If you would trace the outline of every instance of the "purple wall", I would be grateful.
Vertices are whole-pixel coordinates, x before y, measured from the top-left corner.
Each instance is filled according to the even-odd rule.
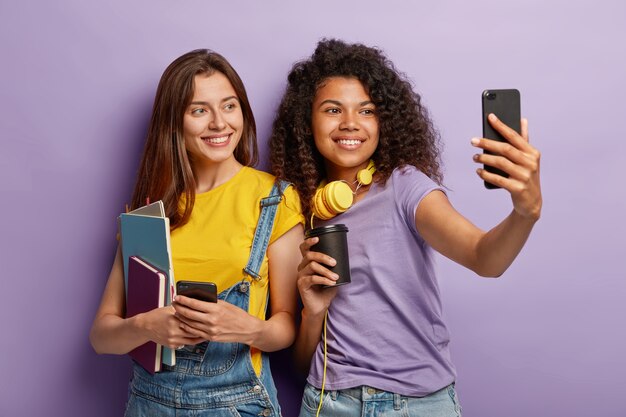
[[[271,120],[291,63],[310,54],[319,38],[333,36],[382,47],[421,92],[445,140],[446,183],[454,206],[481,227],[491,227],[511,209],[505,193],[485,190],[475,175],[469,138],[480,133],[480,93],[484,88],[520,88],[524,115],[530,119],[531,140],[543,153],[544,217],[517,261],[500,280],[481,279],[442,257],[439,268],[446,313],[453,335],[453,355],[459,370],[458,389],[466,417],[625,416],[626,410],[621,395],[626,389],[625,281],[626,131],[624,125],[626,85],[626,4],[622,1],[444,1],[440,2],[368,1],[315,2],[255,1],[135,1],[91,2],[64,0],[52,2],[0,2],[0,130],[1,134],[0,171],[2,230],[0,257],[4,298],[0,306],[2,336],[0,360],[0,416],[121,416],[126,394],[129,361],[126,357],[96,356],[89,346],[88,333],[113,257],[117,215],[128,202],[156,83],[166,65],[181,53],[200,47],[215,49],[230,59],[245,81],[258,122],[264,157]],[[286,417],[292,417],[299,402],[297,385],[283,372],[278,378]],[[284,357],[275,368],[289,366]]]

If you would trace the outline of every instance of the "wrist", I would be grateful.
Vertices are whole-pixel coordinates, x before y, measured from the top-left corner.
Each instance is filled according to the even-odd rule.
[[[311,310],[310,308],[304,307],[301,312],[302,321],[323,321],[323,320],[328,309],[327,305],[326,307],[319,310]]]
[[[141,335],[142,339],[151,340],[151,333],[146,315],[146,313],[141,313],[126,319],[129,329],[135,334]]]
[[[251,316],[252,320],[250,321],[250,325],[246,339],[243,343],[252,346],[257,346],[258,343],[261,337],[264,333],[265,329],[264,329],[268,322],[260,319],[256,317]]]
[[[539,220],[541,212],[541,207],[537,207],[537,208],[530,210],[526,212],[520,212],[516,210],[513,210],[513,213],[521,220],[532,225],[533,225]]]

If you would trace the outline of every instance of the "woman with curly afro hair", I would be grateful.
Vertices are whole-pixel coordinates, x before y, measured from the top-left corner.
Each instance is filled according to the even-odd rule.
[[[460,408],[454,386],[456,371],[450,358],[448,329],[442,319],[440,296],[434,266],[434,250],[485,277],[499,277],[511,264],[526,241],[541,212],[542,200],[539,177],[540,153],[528,143],[528,121],[521,119],[521,135],[490,114],[489,123],[509,141],[505,143],[474,137],[470,144],[493,154],[474,154],[474,161],[504,170],[508,178],[477,168],[480,179],[509,191],[514,207],[509,215],[489,231],[480,230],[452,207],[443,189],[438,136],[418,94],[379,49],[337,40],[321,40],[311,58],[295,64],[288,77],[288,85],[277,114],[270,143],[273,174],[294,184],[301,198],[303,211],[312,226],[347,225],[351,284],[335,285],[339,275],[330,270],[337,262],[329,256],[310,249],[320,238],[310,237],[299,246],[304,258],[298,268],[298,287],[302,301],[302,318],[295,346],[296,362],[309,373],[299,416],[336,416],[395,415],[460,416]]]

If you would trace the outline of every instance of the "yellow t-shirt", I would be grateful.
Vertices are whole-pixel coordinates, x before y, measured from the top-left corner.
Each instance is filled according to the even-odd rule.
[[[249,257],[254,234],[260,213],[260,201],[269,195],[274,183],[274,176],[249,167],[243,167],[236,175],[227,182],[207,192],[195,195],[195,201],[189,222],[171,232],[171,246],[175,280],[208,281],[216,283],[219,292],[227,289],[241,281],[244,275],[242,271],[246,265]],[[299,223],[304,223],[298,196],[293,187],[288,187],[278,207],[269,243],[270,244]],[[260,280],[252,280],[250,290],[249,314],[264,320],[269,281],[268,276],[268,260],[266,255],[259,271]],[[252,363],[257,375],[261,372],[261,352],[252,347],[251,354]]]

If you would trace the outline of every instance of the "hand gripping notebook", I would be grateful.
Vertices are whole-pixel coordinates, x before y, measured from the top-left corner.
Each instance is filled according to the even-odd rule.
[[[126,310],[126,316],[127,318],[165,306],[166,275],[151,265],[140,258],[132,255],[129,259]],[[150,341],[129,352],[129,355],[149,372],[154,373],[160,371],[162,358],[162,346],[154,342]]]
[[[131,256],[137,256],[165,274],[166,278],[165,305],[170,305],[174,294],[174,276],[171,257],[169,218],[165,217],[162,201],[158,201],[130,212],[121,214],[119,218],[121,241],[121,247],[124,266],[124,272],[126,288],[128,289],[128,282],[129,260]],[[162,353],[162,360],[165,365],[175,366],[175,351],[164,346]]]

